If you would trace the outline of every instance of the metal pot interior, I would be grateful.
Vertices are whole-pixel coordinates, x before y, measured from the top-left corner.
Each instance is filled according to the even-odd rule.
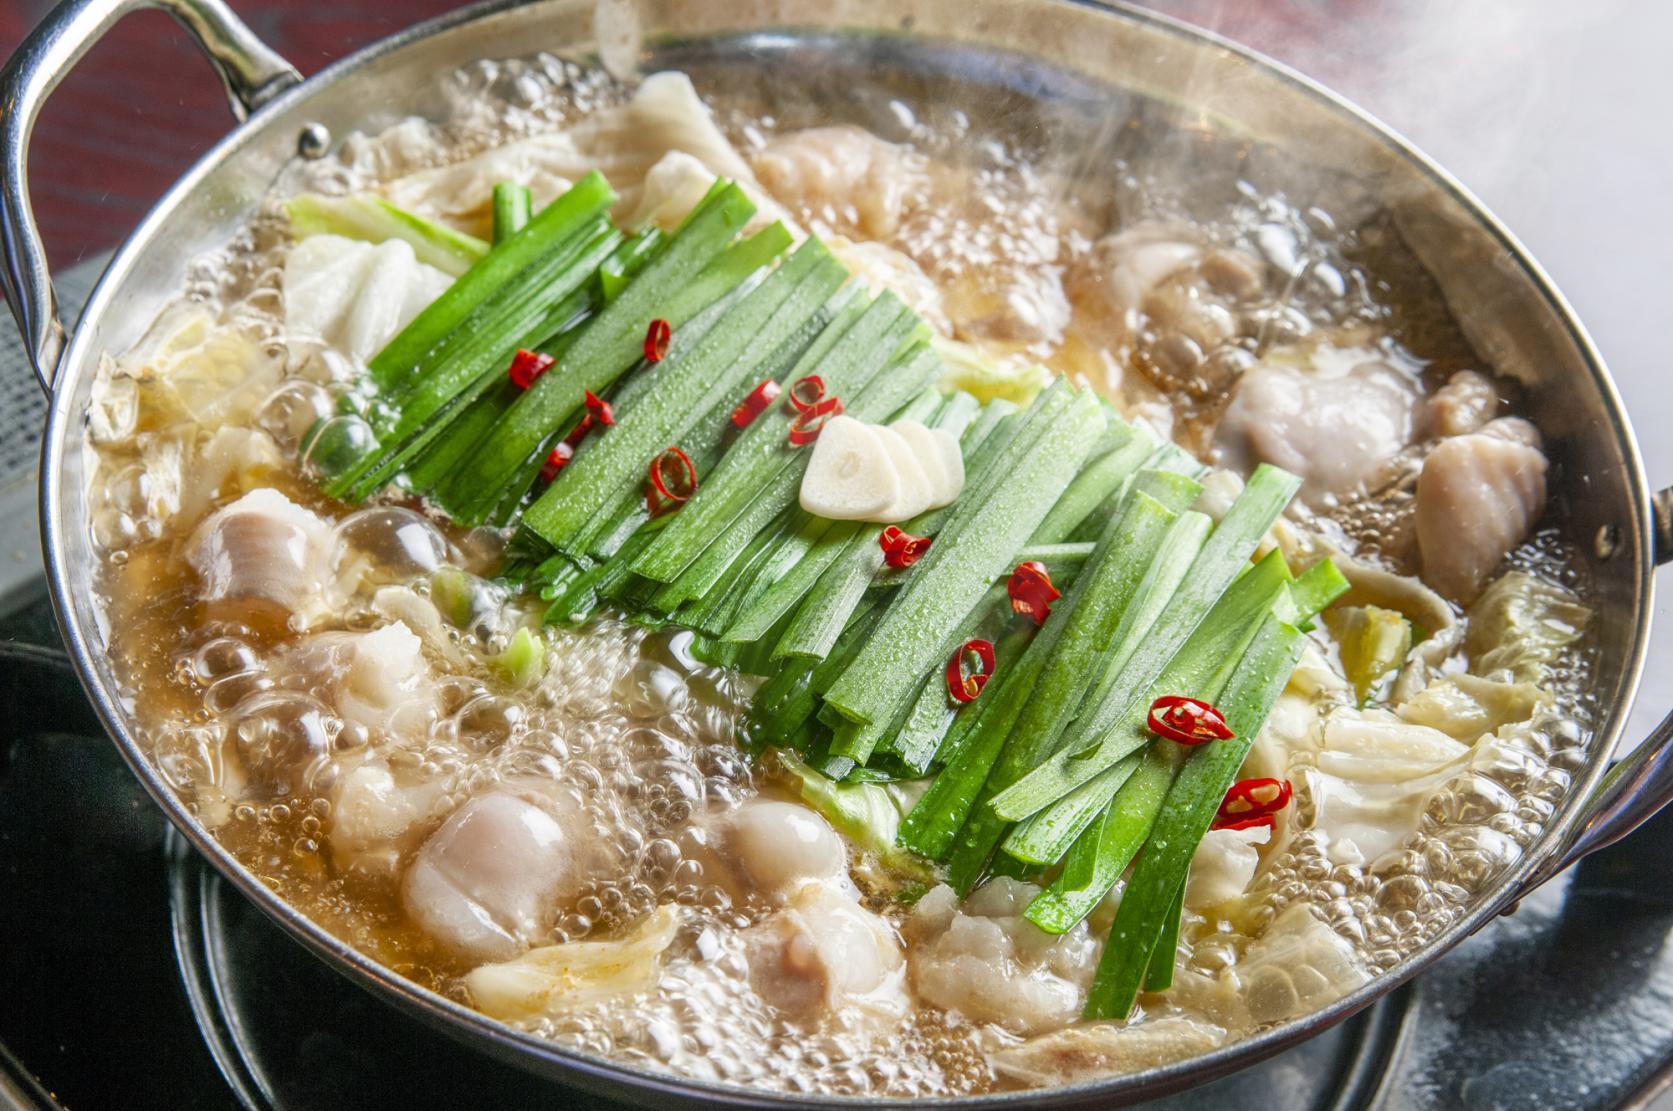
[[[702,88],[725,87],[816,106],[821,118],[863,121],[898,94],[956,100],[979,118],[1032,138],[1089,149],[1089,184],[1114,134],[1196,171],[1241,154],[1245,171],[1345,221],[1385,212],[1425,267],[1480,354],[1524,387],[1527,408],[1553,445],[1553,524],[1575,545],[1598,610],[1595,759],[1538,846],[1467,916],[1426,951],[1331,1009],[1200,1059],[1079,1088],[982,1101],[1044,1103],[1127,1100],[1207,1078],[1269,1053],[1366,1003],[1482,923],[1556,840],[1601,775],[1630,705],[1646,635],[1650,562],[1648,497],[1629,427],[1600,361],[1565,305],[1517,245],[1450,180],[1348,106],[1276,67],[1155,17],[1048,0],[838,0],[776,0],[724,5],[652,0],[637,5],[647,71],[673,66],[691,70]],[[639,1074],[521,1036],[407,984],[289,911],[228,856],[184,810],[135,748],[110,663],[105,622],[96,604],[82,440],[90,388],[102,354],[127,348],[181,283],[193,258],[227,240],[295,153],[303,125],[321,123],[336,137],[438,110],[435,74],[480,58],[524,56],[538,49],[578,59],[593,54],[593,13],[628,6],[584,0],[548,0],[523,6],[492,2],[398,36],[327,71],[276,102],[218,147],[165,198],[119,254],[85,312],[61,372],[46,450],[43,511],[51,575],[66,634],[101,713],[146,786],[200,850],[299,938],[362,982],[502,1056],[574,1080],[649,1097],[772,1104],[785,1098]]]

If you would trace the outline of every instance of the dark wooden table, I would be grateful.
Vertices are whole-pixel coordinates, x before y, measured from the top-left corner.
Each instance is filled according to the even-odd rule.
[[[1369,108],[1447,165],[1525,240],[1577,306],[1614,369],[1642,438],[1652,483],[1673,483],[1673,389],[1669,389],[1665,258],[1673,248],[1673,207],[1666,198],[1673,171],[1673,70],[1665,63],[1664,44],[1673,40],[1673,5],[1627,0],[1471,0],[1449,3],[1413,0],[1153,0],[1151,7],[1221,31],[1302,70]],[[60,267],[117,244],[164,189],[230,125],[220,87],[168,17],[147,11],[127,19],[88,55],[55,95],[37,128],[33,154],[34,196],[53,264]],[[398,28],[455,7],[444,0],[231,0],[255,31],[306,73]],[[1673,702],[1673,627],[1657,643],[1632,735],[1642,736]],[[0,54],[7,54],[52,0],[0,0]],[[1657,608],[1664,628],[1673,624],[1665,601]]]

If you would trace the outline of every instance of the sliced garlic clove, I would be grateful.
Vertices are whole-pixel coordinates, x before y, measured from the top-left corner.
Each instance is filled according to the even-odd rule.
[[[950,504],[958,498],[964,489],[966,479],[963,456],[958,437],[945,429],[931,429],[931,434],[940,451],[940,457],[948,477],[948,487],[944,497],[938,499],[936,507]]]
[[[945,495],[949,480],[939,448],[930,429],[915,420],[901,420],[889,425],[889,429],[897,434],[907,443],[930,482],[934,499],[938,504]]]
[[[816,440],[800,490],[800,506],[808,512],[825,518],[841,520],[876,520],[895,503],[901,492],[901,483],[890,454],[881,441],[881,430],[844,415],[827,421]]]
[[[912,447],[902,435],[890,428],[878,426],[875,431],[899,478],[899,491],[895,500],[879,515],[871,519],[883,523],[894,523],[908,520],[927,510],[935,501],[936,491]]]
[[[954,501],[962,491],[965,479],[962,454],[957,437],[943,429],[930,429],[915,421],[900,421],[890,426],[907,440],[932,483],[935,495],[929,508],[938,508]]]

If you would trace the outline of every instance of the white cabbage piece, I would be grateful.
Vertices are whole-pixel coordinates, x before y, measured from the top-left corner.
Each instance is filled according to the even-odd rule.
[[[674,150],[667,153],[652,166],[646,175],[638,206],[627,222],[629,227],[640,228],[655,226],[665,232],[673,232],[719,178],[701,160],[683,151]]]
[[[455,667],[466,667],[470,662],[443,621],[440,613],[432,602],[407,586],[385,586],[378,589],[372,599],[373,609],[388,620],[400,622],[415,633],[428,649]]]
[[[214,429],[226,424],[244,424],[278,384],[284,373],[283,359],[258,340],[233,327],[221,325],[200,304],[177,301],[165,309],[145,335],[113,368],[110,392],[125,393],[117,383],[126,379],[134,383],[132,419],[112,415],[109,404],[102,406],[102,423],[114,425],[119,419],[130,432],[164,428],[181,422]]]
[[[440,814],[447,804],[446,785],[437,780],[418,777],[406,770],[399,777],[383,758],[364,748],[339,768],[331,793],[331,822],[327,837],[334,863],[339,869],[384,877],[394,877],[402,855],[414,847],[421,825]]]
[[[1523,571],[1511,571],[1492,584],[1471,607],[1464,645],[1474,671],[1482,675],[1504,671],[1524,682],[1541,683],[1566,648],[1581,639],[1592,613],[1571,590]]]
[[[1368,863],[1399,847],[1417,829],[1427,802],[1435,790],[1460,770],[1469,757],[1470,747],[1435,729],[1407,722],[1387,711],[1338,709],[1324,721],[1320,749],[1313,757],[1313,765],[1297,769],[1301,785],[1312,804],[1312,827],[1327,835],[1331,859],[1353,863]]]
[[[1315,645],[1308,644],[1284,691],[1279,697],[1246,757],[1241,775],[1252,778],[1286,778],[1299,755],[1316,753],[1323,745],[1323,720],[1330,710],[1352,702],[1352,686],[1325,658]],[[1290,810],[1279,816],[1280,841],[1288,830]]]
[[[321,341],[358,360],[367,360],[452,284],[448,274],[418,261],[411,245],[397,238],[374,244],[334,235],[313,235],[291,246],[286,253],[283,284],[286,332],[293,337]]]
[[[331,574],[334,537],[330,526],[314,513],[295,504],[275,489],[256,489],[205,518],[187,542],[187,560],[202,580],[202,597],[213,606],[234,607],[304,627],[320,619],[330,609],[324,594]]]
[[[1351,946],[1319,919],[1308,904],[1298,903],[1283,911],[1249,947],[1239,962],[1223,974],[1238,983],[1253,1022],[1263,1025],[1280,1022],[1333,1002],[1366,983],[1370,978]]]
[[[507,960],[546,934],[548,917],[559,903],[576,898],[585,884],[606,868],[605,853],[577,804],[566,798],[540,798],[541,805],[510,790],[501,789],[474,798],[459,808],[424,843],[402,881],[402,901],[409,918],[429,935],[463,955],[486,960]]]
[[[919,177],[905,149],[887,142],[865,130],[848,124],[806,129],[775,137],[753,156],[753,166],[762,185],[776,200],[801,210],[821,229],[855,229],[866,239],[886,240],[895,233]]]
[[[681,917],[676,907],[664,905],[644,917],[622,939],[586,940],[535,948],[508,962],[482,965],[465,976],[465,984],[476,1007],[489,1016],[508,1022],[525,1022],[600,1001],[650,990],[656,984],[662,956],[675,939]]]
[[[1049,1087],[1140,1070],[1201,1055],[1224,1044],[1228,1032],[1222,1027],[1185,1016],[1168,1016],[1130,1024],[1100,1023],[1068,1027],[989,1054],[990,1063],[999,1076],[1025,1086]]]
[[[1506,682],[1462,672],[1438,679],[1398,706],[1396,712],[1404,720],[1439,730],[1465,743],[1471,743],[1508,725],[1530,720],[1537,708],[1549,700],[1551,696],[1535,684],[1526,682]]]
[[[909,1005],[904,985],[904,961],[894,929],[886,920],[862,907],[851,892],[829,883],[805,883],[784,908],[746,932],[745,949],[752,984],[761,998],[793,1019],[808,1021],[831,1015],[848,1022],[875,1019],[894,1021],[906,1012]]]
[[[191,463],[183,468],[176,510],[185,521],[195,521],[214,503],[235,494],[241,495],[262,487],[283,467],[283,459],[277,445],[265,431],[245,427],[224,426],[195,450]]]
[[[998,876],[977,889],[961,907],[952,888],[939,884],[916,902],[907,925],[912,983],[920,998],[938,1007],[958,1012],[977,1022],[998,1024],[1017,1034],[1034,1034],[1064,1026],[1079,1018],[1097,960],[1097,945],[1084,921],[1063,935],[1050,935],[1021,916],[1040,889],[1034,885]]]
[[[919,858],[899,847],[896,840],[900,823],[914,800],[904,800],[898,785],[888,786],[872,783],[844,783],[825,776],[787,750],[776,750],[776,758],[795,779],[802,799],[828,821],[852,844],[864,852],[872,853],[894,871],[923,872]]]
[[[971,343],[938,338],[932,344],[944,362],[945,370],[937,385],[944,391],[964,390],[985,403],[1001,398],[1026,407],[1051,380],[1051,372],[1038,363],[1021,356],[999,356]]]
[[[588,171],[598,169],[620,197],[614,213],[624,220],[639,210],[650,170],[672,150],[691,156],[713,175],[735,181],[751,193],[759,208],[751,227],[787,218],[782,209],[763,195],[750,168],[716,126],[687,75],[670,70],[647,77],[627,103],[591,113],[568,129],[529,137],[491,149],[465,161],[411,173],[388,182],[383,188],[393,203],[410,211],[449,221],[482,236],[491,228],[491,196],[494,185],[511,180],[530,188],[536,211],[548,204]]]
[[[342,718],[377,734],[420,740],[438,715],[435,682],[418,636],[403,623],[397,621],[368,632],[322,632],[301,641],[288,655],[288,665],[309,679],[313,691],[326,695]]]
[[[1215,435],[1216,463],[1246,472],[1259,462],[1271,463],[1302,476],[1304,497],[1316,503],[1355,492],[1411,441],[1417,390],[1409,378],[1382,362],[1364,361],[1337,373],[1328,358],[1316,357],[1305,367],[1274,361],[1261,364],[1244,373]]]
[[[1192,859],[1184,899],[1185,906],[1199,912],[1211,911],[1239,901],[1252,881],[1260,863],[1259,847],[1272,840],[1272,830],[1266,826],[1239,830],[1227,829],[1211,830],[1205,834]]]
[[[1441,441],[1426,457],[1417,483],[1415,503],[1416,530],[1425,581],[1445,596],[1466,604],[1474,600],[1506,555],[1525,538],[1545,507],[1547,463],[1536,428],[1518,418],[1499,418],[1475,432]]]

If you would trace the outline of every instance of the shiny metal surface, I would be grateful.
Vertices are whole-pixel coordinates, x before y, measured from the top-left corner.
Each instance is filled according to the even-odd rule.
[[[1330,1008],[1190,1061],[1066,1089],[943,1101],[954,1105],[1109,1106],[1186,1087],[1269,1055],[1364,1007],[1412,976],[1556,868],[1629,830],[1673,791],[1672,726],[1604,781],[1642,665],[1656,552],[1651,499],[1628,421],[1601,361],[1567,305],[1523,249],[1456,182],[1362,113],[1298,76],[1223,42],[1152,15],[1051,0],[918,0],[914,2],[781,0],[735,5],[649,0],[638,7],[647,61],[692,59],[769,71],[776,82],[810,89],[839,69],[880,81],[892,73],[987,83],[1010,94],[1094,106],[1136,94],[1191,120],[1275,145],[1318,169],[1329,190],[1348,189],[1392,215],[1404,239],[1422,258],[1478,351],[1526,387],[1531,414],[1552,441],[1557,522],[1585,554],[1598,608],[1597,756],[1533,850],[1431,946]],[[106,630],[94,598],[82,436],[91,380],[101,354],[130,346],[181,280],[189,260],[223,242],[259,201],[312,123],[338,136],[438,110],[435,75],[475,58],[519,56],[540,48],[577,57],[592,49],[594,5],[583,0],[489,1],[391,38],[276,96],[184,176],[120,250],[60,358],[50,292],[26,203],[20,113],[7,111],[6,218],[6,278],[40,372],[56,384],[42,470],[42,512],[48,571],[66,640],[96,707],[135,773],[191,843],[237,887],[302,942],[375,993],[507,1060],[640,1102],[780,1106],[791,1097],[683,1080],[601,1061],[525,1035],[404,981],[280,903],[191,817],[137,748],[111,672]],[[5,72],[7,104],[36,107],[63,69],[129,3],[77,0],[62,7]],[[1605,528],[1621,538],[1602,556],[1591,542]],[[219,4],[178,2],[168,8],[226,14]],[[192,30],[225,36],[225,19],[208,18]],[[282,62],[269,80],[288,86]]]
[[[0,247],[5,259],[0,278],[43,389],[51,390],[65,340],[43,246],[34,218],[28,190],[28,145],[39,110],[60,80],[113,23],[130,12],[151,7],[167,11],[182,25],[210,59],[224,82],[235,117],[242,122],[250,112],[302,80],[298,72],[259,40],[220,0],[78,0],[58,6],[0,69]]]

